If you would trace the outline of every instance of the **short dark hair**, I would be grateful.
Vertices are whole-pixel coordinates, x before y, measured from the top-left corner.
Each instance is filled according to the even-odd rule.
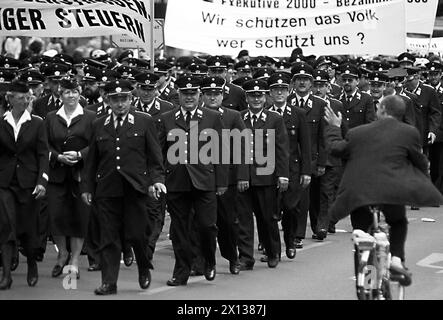
[[[400,96],[396,95],[392,95],[385,98],[381,101],[381,105],[385,106],[386,113],[391,116],[396,118],[396,119],[401,121],[403,118],[405,114],[406,110],[406,105],[404,101]]]

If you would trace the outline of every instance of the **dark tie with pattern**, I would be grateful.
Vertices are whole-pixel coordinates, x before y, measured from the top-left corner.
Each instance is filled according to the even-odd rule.
[[[254,127],[256,123],[257,119],[257,116],[254,114],[252,117],[252,127]]]
[[[122,126],[122,120],[123,120],[121,116],[117,116],[116,121],[117,119],[116,132],[118,135],[120,131]]]
[[[299,106],[300,108],[304,108],[305,107],[304,104],[304,100],[302,97],[299,102]]]
[[[185,122],[186,120],[186,125],[189,129],[190,125],[190,123],[192,115],[190,111],[187,111],[186,113],[186,117]]]
[[[55,101],[55,106],[56,110],[60,109],[61,106],[60,99],[57,98]]]

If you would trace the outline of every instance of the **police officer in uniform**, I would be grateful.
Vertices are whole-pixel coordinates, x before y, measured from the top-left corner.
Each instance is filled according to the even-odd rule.
[[[298,205],[297,226],[296,239],[296,248],[302,248],[306,230],[308,209],[309,210],[310,220],[314,239],[318,233],[317,222],[320,210],[320,189],[321,177],[325,174],[326,158],[327,160],[324,142],[324,127],[325,123],[323,119],[324,109],[326,105],[325,101],[311,94],[311,90],[313,81],[313,68],[305,63],[296,63],[292,69],[292,81],[294,89],[294,93],[288,96],[288,101],[291,106],[300,108],[305,110],[306,114],[306,119],[311,137],[311,166],[312,180],[310,186],[303,190],[302,198]]]
[[[254,254],[254,228],[253,213],[256,217],[258,233],[266,251],[268,267],[273,268],[277,267],[281,254],[281,245],[278,224],[278,193],[287,191],[289,180],[289,142],[283,118],[274,112],[264,109],[266,100],[265,96],[268,89],[267,83],[262,80],[253,79],[243,83],[243,89],[245,90],[249,109],[242,111],[242,117],[246,127],[251,133],[250,145],[252,150],[249,167],[249,188],[239,193],[239,240],[238,245],[241,270],[252,270],[255,263]],[[265,161],[261,161],[259,157],[265,157]],[[257,146],[262,146],[260,151]]]
[[[176,81],[179,92],[180,107],[161,115],[161,142],[166,160],[166,185],[168,189],[167,204],[171,219],[170,233],[175,257],[175,263],[172,278],[167,281],[167,286],[175,286],[186,285],[190,275],[193,256],[190,234],[192,228],[191,223],[197,223],[198,234],[201,240],[202,252],[205,262],[204,276],[209,281],[215,280],[216,272],[216,261],[215,256],[217,228],[217,195],[221,196],[226,191],[228,184],[228,177],[227,166],[222,165],[219,158],[208,159],[204,163],[200,157],[200,148],[206,144],[197,137],[201,135],[217,134],[221,138],[222,122],[218,112],[198,106],[200,91],[200,80],[194,77],[183,76]],[[208,143],[213,148],[219,148],[219,144],[211,139]],[[170,148],[178,150],[179,154],[170,152]],[[190,147],[195,146],[195,150]]]
[[[217,218],[218,236],[217,238],[221,255],[229,261],[229,269],[232,274],[238,274],[240,271],[240,264],[238,258],[237,246],[238,238],[238,192],[244,190],[245,186],[249,184],[249,171],[246,165],[241,163],[233,163],[236,156],[233,152],[239,152],[235,145],[230,145],[230,152],[229,177],[229,185],[227,191],[222,195],[217,197]],[[223,129],[236,130],[241,131],[246,128],[239,112],[228,108],[222,107],[223,91],[226,80],[219,77],[206,77],[202,79],[201,88],[203,95],[203,106],[219,112],[223,125]],[[244,160],[244,150],[241,149],[240,155]],[[233,137],[230,142],[234,143]]]
[[[162,155],[154,122],[150,116],[134,111],[130,111],[133,87],[128,80],[118,80],[106,84],[104,89],[108,96],[112,111],[110,115],[98,119],[93,126],[93,135],[90,146],[86,167],[86,177],[82,186],[82,198],[89,206],[94,200],[99,221],[101,242],[99,248],[102,271],[102,285],[95,290],[95,294],[100,295],[116,294],[122,247],[122,237],[132,245],[136,257],[139,277],[139,284],[142,289],[146,289],[150,286],[152,265],[149,259],[149,249],[146,245],[146,230],[148,222],[146,212],[146,201],[149,186],[153,184],[153,194],[156,198],[161,192],[165,192]]]
[[[14,248],[19,239],[27,258],[27,282],[29,286],[35,286],[38,281],[38,271],[36,259],[36,249],[39,245],[38,230],[39,200],[45,195],[48,178],[49,155],[46,132],[43,121],[40,117],[31,115],[27,109],[30,99],[29,87],[25,82],[13,81],[10,87],[10,93],[6,96],[12,109],[4,114],[0,122],[0,173],[0,238],[3,266],[3,274],[0,284],[0,290],[10,289],[12,283],[11,270],[11,261]]]
[[[247,105],[246,101],[245,94],[241,88],[231,83],[227,82],[224,88],[224,96],[222,104],[225,107],[239,111],[247,109]],[[220,77],[226,80],[228,69],[228,63],[227,59],[221,56],[211,56],[206,60],[206,64],[209,68],[208,72],[208,76],[213,77]]]
[[[282,211],[282,219],[281,221],[286,249],[286,256],[290,259],[294,259],[296,254],[295,241],[297,226],[297,206],[302,194],[302,190],[310,185],[311,175],[311,139],[307,121],[306,120],[306,111],[300,108],[291,107],[287,102],[287,98],[289,94],[289,86],[291,79],[290,75],[285,73],[274,73],[268,80],[268,84],[270,89],[270,93],[273,103],[269,110],[276,112],[282,116],[287,130],[289,142],[289,185],[287,191],[279,194],[279,203],[278,212]]]
[[[134,108],[138,111],[149,114],[153,119],[158,130],[160,130],[161,115],[168,111],[172,110],[174,107],[170,102],[163,100],[158,97],[159,94],[157,88],[159,77],[153,73],[147,73],[141,73],[135,76],[136,83],[136,94],[138,98]],[[166,205],[166,198],[162,195],[160,199],[158,200],[148,196],[147,203],[148,218],[150,221],[147,232],[149,237],[148,244],[150,247],[153,254],[154,252],[156,243],[161,233],[164,224]]]

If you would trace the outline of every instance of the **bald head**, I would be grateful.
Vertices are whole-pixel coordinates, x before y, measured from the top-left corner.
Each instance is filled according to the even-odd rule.
[[[401,97],[397,95],[390,95],[392,96],[388,96],[382,100],[379,107],[377,111],[377,115],[379,118],[383,118],[387,116],[391,116],[401,121],[402,120],[404,116],[406,111],[406,107],[405,103]]]

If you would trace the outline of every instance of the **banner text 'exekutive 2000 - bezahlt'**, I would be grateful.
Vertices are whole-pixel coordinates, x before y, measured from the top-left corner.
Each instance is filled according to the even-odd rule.
[[[332,54],[396,54],[405,50],[406,24],[407,24],[406,9],[407,1],[403,0],[186,0],[169,0],[165,24],[165,40],[167,45],[191,50],[217,54],[235,55],[242,49],[248,49],[251,55],[287,56],[289,51],[296,47],[302,48],[305,54],[327,55]]]

